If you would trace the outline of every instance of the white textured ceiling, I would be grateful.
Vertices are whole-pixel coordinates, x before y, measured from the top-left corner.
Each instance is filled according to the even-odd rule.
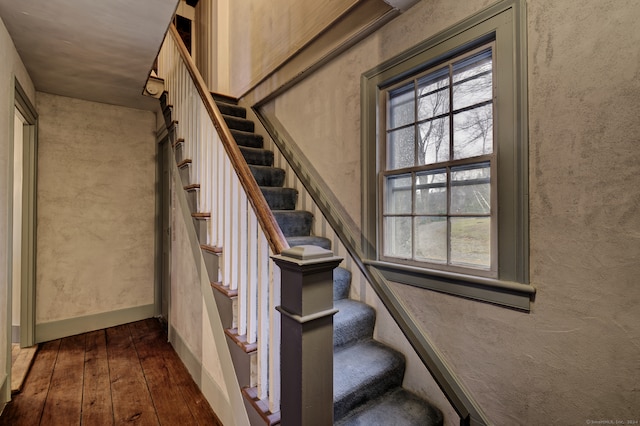
[[[38,91],[98,102],[144,109],[153,109],[157,104],[157,100],[143,96],[142,92],[155,58],[179,0],[0,0],[0,15]]]

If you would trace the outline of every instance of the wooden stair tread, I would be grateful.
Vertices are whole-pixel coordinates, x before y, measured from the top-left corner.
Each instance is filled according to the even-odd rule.
[[[236,327],[231,329],[226,329],[225,334],[235,342],[237,346],[239,346],[246,354],[251,353],[257,351],[257,343],[249,343],[246,339],[246,335],[239,335]]]
[[[267,401],[259,399],[257,392],[257,388],[253,387],[246,387],[241,390],[243,395],[249,402],[259,414],[264,421],[267,426],[274,426],[280,424],[280,412],[273,413],[269,410]]]

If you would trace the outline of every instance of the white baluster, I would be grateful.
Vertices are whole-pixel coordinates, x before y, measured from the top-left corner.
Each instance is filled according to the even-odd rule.
[[[247,228],[247,206],[248,202],[245,194],[241,187],[238,190],[238,210],[236,215],[238,223],[238,237],[239,241],[237,253],[238,264],[237,267],[238,272],[237,276],[239,313],[238,326],[238,335],[246,335],[247,331],[248,299],[249,295],[248,290],[247,270],[248,266],[247,261],[248,239]]]
[[[268,398],[269,384],[269,356],[268,352],[270,323],[270,311],[269,307],[270,299],[269,295],[270,285],[270,260],[269,256],[270,252],[267,239],[261,228],[258,232],[259,247],[258,256],[258,343],[258,398],[263,399]]]
[[[280,408],[280,357],[281,325],[280,314],[274,308],[280,305],[280,299],[281,295],[280,288],[280,269],[271,260],[270,264],[271,276],[269,287],[270,300],[269,305],[270,325],[269,342],[270,340],[269,350],[269,408],[271,412],[277,412]]]
[[[247,339],[248,343],[256,343],[257,339],[257,331],[258,279],[258,257],[259,253],[258,236],[258,223],[257,218],[252,209],[248,209],[248,246],[247,269],[248,273],[247,280],[247,294],[248,298],[247,315],[248,326],[247,333]]]

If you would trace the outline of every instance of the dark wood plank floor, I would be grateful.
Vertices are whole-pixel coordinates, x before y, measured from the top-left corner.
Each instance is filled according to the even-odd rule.
[[[148,319],[143,321],[48,342],[41,345],[21,393],[15,395],[0,417],[0,425],[24,426],[41,425],[171,425],[222,425],[173,349],[167,341],[166,335],[157,319]]]

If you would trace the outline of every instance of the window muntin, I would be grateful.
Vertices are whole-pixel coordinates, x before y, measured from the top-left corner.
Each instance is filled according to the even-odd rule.
[[[493,42],[466,53],[455,57],[417,76],[402,82],[382,92],[386,102],[385,154],[382,171],[381,258],[399,263],[422,264],[432,268],[492,276],[497,274],[497,243],[496,232],[497,198],[495,194],[496,163],[493,132],[494,116],[494,99]]]

